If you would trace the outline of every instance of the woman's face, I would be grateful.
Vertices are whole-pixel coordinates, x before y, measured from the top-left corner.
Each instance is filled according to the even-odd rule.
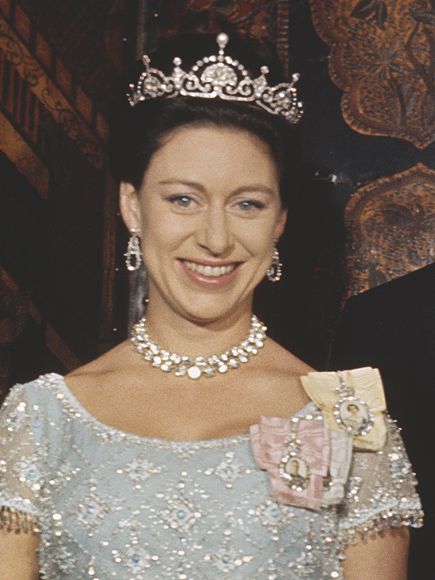
[[[128,228],[139,226],[143,257],[149,276],[149,304],[159,302],[167,305],[183,316],[195,321],[210,322],[251,307],[253,290],[264,276],[271,263],[274,241],[281,235],[285,225],[286,213],[281,207],[276,166],[266,145],[254,135],[244,131],[211,126],[195,127],[179,128],[168,135],[160,148],[152,157],[139,191],[135,192],[131,184],[121,183],[121,209]]]

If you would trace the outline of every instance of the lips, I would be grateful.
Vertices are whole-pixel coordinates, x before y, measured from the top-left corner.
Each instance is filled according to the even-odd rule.
[[[205,289],[210,289],[214,290],[223,289],[234,283],[239,274],[242,262],[222,263],[218,265],[212,262],[195,262],[188,260],[180,259],[179,262],[183,271],[190,281],[196,285]]]
[[[200,275],[205,277],[218,278],[229,274],[234,271],[238,264],[234,263],[225,265],[217,266],[206,265],[195,262],[187,261],[183,261],[183,262],[187,269]]]

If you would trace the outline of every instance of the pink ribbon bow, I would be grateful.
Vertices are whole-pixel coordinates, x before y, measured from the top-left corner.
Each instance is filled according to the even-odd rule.
[[[322,506],[323,486],[323,479],[327,476],[331,450],[329,430],[319,421],[301,419],[296,422],[286,419],[275,417],[261,417],[259,424],[251,426],[250,431],[251,444],[254,457],[259,467],[267,471],[271,482],[272,498],[279,503],[315,510],[319,510]],[[289,447],[289,437],[292,431],[298,441],[297,459],[308,468],[304,475],[304,486],[298,489],[293,489],[290,483],[280,475],[281,459],[287,455]]]

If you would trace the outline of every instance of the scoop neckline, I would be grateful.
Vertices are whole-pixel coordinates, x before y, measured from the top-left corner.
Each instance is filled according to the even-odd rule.
[[[250,433],[241,433],[223,437],[203,439],[192,439],[174,440],[156,437],[150,437],[144,436],[115,427],[101,421],[94,415],[84,407],[68,386],[64,376],[57,373],[50,373],[39,377],[44,380],[47,379],[52,383],[56,384],[67,398],[71,406],[75,408],[74,419],[78,420],[82,418],[92,425],[100,432],[113,435],[119,440],[130,441],[138,443],[169,447],[198,447],[225,446],[247,442],[250,438]],[[317,407],[313,401],[309,401],[303,407],[293,414],[289,415],[288,419],[303,416],[309,412],[314,411]],[[80,412],[80,416],[76,415]]]

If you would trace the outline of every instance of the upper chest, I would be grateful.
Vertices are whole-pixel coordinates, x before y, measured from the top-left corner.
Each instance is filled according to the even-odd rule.
[[[223,381],[208,380],[202,383],[184,382],[161,383],[148,381],[144,385],[134,381],[71,381],[71,391],[81,405],[98,420],[117,429],[142,436],[173,440],[213,439],[248,432],[250,425],[256,423],[261,415],[287,417],[294,414],[309,401],[302,389],[298,377],[282,377],[276,376],[249,378],[245,380],[234,375],[233,380]]]

